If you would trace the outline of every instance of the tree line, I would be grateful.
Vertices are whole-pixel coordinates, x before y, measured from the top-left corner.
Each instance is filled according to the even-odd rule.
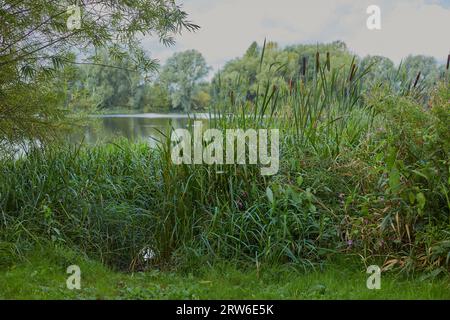
[[[131,70],[129,61],[125,60],[114,68],[104,67],[113,63],[105,52],[102,56],[102,65],[89,65],[77,67],[73,75],[74,79],[69,87],[71,107],[88,111],[99,110],[118,110],[157,111],[161,112],[207,110],[212,103],[216,103],[233,95],[233,99],[252,101],[257,94],[259,84],[269,82],[271,85],[286,89],[301,78],[307,81],[314,77],[316,63],[327,63],[328,58],[335,65],[351,65],[353,60],[357,66],[356,71],[370,69],[364,81],[364,86],[368,87],[385,83],[389,83],[395,86],[396,82],[404,84],[409,78],[411,85],[432,86],[444,71],[445,67],[437,62],[435,58],[421,55],[409,55],[397,66],[389,58],[378,56],[354,57],[343,41],[336,41],[328,44],[306,45],[293,45],[282,48],[275,42],[269,42],[262,45],[253,42],[242,57],[227,62],[221,70],[215,74],[209,82],[204,80],[211,70],[201,53],[195,50],[178,52],[168,59],[156,75]]]
[[[225,98],[253,100],[258,93],[258,83],[270,81],[274,86],[287,88],[300,77],[307,79],[314,76],[314,61],[324,63],[324,59],[331,57],[333,63],[344,64],[354,57],[343,42],[338,41],[328,44],[287,46],[281,49],[274,41],[261,46],[254,41],[242,57],[230,61],[209,81],[205,80],[210,70],[201,54],[194,50],[174,54],[158,72],[158,64],[140,45],[141,36],[154,36],[166,45],[172,45],[176,34],[195,31],[200,27],[191,22],[181,6],[170,0],[98,0],[94,3],[74,0],[55,1],[41,0],[3,0],[0,4],[0,145],[16,141],[43,139],[58,132],[60,128],[71,124],[70,116],[78,111],[117,110],[121,109],[166,111],[175,110],[188,111],[205,109]],[[444,66],[438,65],[434,58],[419,56],[409,56],[403,62],[400,73],[418,86],[435,82]],[[367,57],[356,61],[359,65],[377,63],[371,75],[373,83],[398,74],[391,60],[381,57]],[[67,27],[68,18],[67,7],[80,5],[82,11],[80,27],[72,30]]]

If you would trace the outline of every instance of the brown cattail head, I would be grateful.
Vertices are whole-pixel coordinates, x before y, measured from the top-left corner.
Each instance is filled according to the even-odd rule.
[[[320,53],[318,52],[316,52],[316,72],[319,72],[320,66]]]
[[[417,88],[416,87],[419,81],[421,74],[420,70],[417,75],[414,83],[413,88]]]
[[[230,91],[230,101],[233,106],[235,105],[234,91]]]
[[[326,66],[328,71],[330,71],[331,67],[330,54],[330,52],[327,52],[326,57]]]
[[[450,55],[449,53],[447,61],[446,70],[449,70],[450,64]]]
[[[306,74],[306,70],[307,64],[306,57],[304,56],[302,59],[302,75],[304,78]]]

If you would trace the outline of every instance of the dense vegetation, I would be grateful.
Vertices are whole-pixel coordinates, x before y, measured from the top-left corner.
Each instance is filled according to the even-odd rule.
[[[257,166],[223,165],[174,166],[170,158],[170,140],[163,142],[159,149],[151,151],[146,144],[131,144],[126,141],[96,147],[74,146],[40,148],[17,160],[3,162],[0,189],[3,221],[1,235],[2,259],[12,261],[37,243],[47,242],[74,248],[119,269],[142,269],[148,264],[162,266],[186,266],[222,259],[260,264],[292,263],[302,267],[314,265],[339,252],[354,253],[367,260],[380,258],[387,268],[396,266],[409,270],[434,268],[442,271],[448,268],[450,236],[449,231],[449,162],[450,142],[448,126],[450,114],[448,78],[444,78],[430,94],[426,107],[422,105],[423,93],[417,85],[398,91],[388,83],[366,89],[361,84],[368,70],[357,71],[355,64],[334,66],[330,55],[318,52],[315,72],[311,79],[301,78],[289,88],[275,87],[270,81],[258,87],[254,101],[237,99],[229,96],[214,106],[218,117],[209,125],[219,128],[279,128],[281,132],[280,173],[272,178],[261,177]],[[142,252],[150,250],[154,256],[150,261],[144,261]]]
[[[298,81],[300,76],[310,80],[314,77],[316,51],[331,54],[334,65],[349,65],[354,57],[343,42],[337,41],[327,44],[290,46],[282,48],[275,42],[269,42],[264,47],[265,59],[261,62],[262,47],[255,42],[251,44],[243,56],[228,62],[209,82],[204,81],[209,69],[201,53],[191,50],[174,54],[164,65],[158,75],[154,76],[132,70],[130,62],[124,61],[120,64],[115,63],[105,54],[101,57],[102,65],[84,65],[74,69],[65,79],[68,81],[66,102],[71,108],[93,112],[99,109],[106,112],[127,110],[136,111],[172,111],[208,110],[211,104],[219,103],[223,97],[219,96],[215,88],[219,86],[222,92],[232,92],[237,99],[254,101],[258,85],[268,82],[279,87],[286,88]],[[444,66],[438,64],[434,58],[423,56],[407,56],[397,68],[390,59],[379,56],[368,56],[363,58],[356,57],[355,62],[360,71],[372,66],[371,73],[364,78],[363,86],[370,86],[383,81],[388,81],[395,86],[418,78],[418,85],[425,91],[434,85],[444,73]],[[103,65],[114,65],[116,68],[108,68]]]
[[[281,48],[276,43],[252,44],[243,57],[229,62],[208,84],[203,81],[209,70],[201,54],[195,51],[180,52],[168,60],[158,77],[148,81],[149,73],[157,65],[136,46],[138,32],[155,32],[163,42],[172,43],[171,33],[197,29],[171,1],[126,1],[103,1],[112,14],[100,19],[94,7],[85,18],[86,28],[72,34],[63,29],[57,17],[61,8],[53,2],[42,1],[2,2],[0,14],[8,23],[2,23],[0,57],[0,267],[7,269],[42,249],[54,252],[70,252],[99,262],[118,271],[180,269],[189,272],[205,265],[221,265],[225,260],[234,267],[243,265],[257,268],[285,268],[310,270],[343,255],[356,257],[365,264],[374,263],[409,274],[418,271],[428,271],[433,276],[448,273],[450,258],[450,101],[449,65],[440,67],[434,59],[420,56],[407,58],[397,68],[384,57],[354,58],[342,42]],[[144,142],[133,143],[124,139],[97,146],[65,144],[61,130],[69,125],[77,111],[100,111],[120,108],[135,109],[179,110],[205,109],[214,115],[208,126],[220,129],[276,128],[280,130],[280,171],[273,177],[261,176],[258,165],[174,165],[170,156],[170,129],[155,150]],[[72,43],[83,43],[96,53],[88,62],[81,62],[69,48]],[[15,155],[3,147],[25,143],[24,155]],[[131,17],[139,17],[140,24],[124,24]],[[50,143],[46,138],[52,132],[56,139]],[[35,32],[41,37],[35,41],[29,36]]]
[[[141,36],[155,36],[164,44],[169,45],[174,43],[174,35],[186,30],[195,31],[199,27],[189,21],[185,12],[173,1],[145,0],[102,0],[83,4],[83,12],[80,16],[79,28],[69,28],[72,16],[68,14],[68,7],[81,4],[76,0],[55,1],[39,0],[5,0],[0,2],[0,126],[0,142],[11,141],[17,142],[24,139],[47,138],[58,131],[64,124],[72,122],[68,119],[67,100],[68,89],[74,70],[70,66],[84,65],[112,67],[101,63],[102,53],[107,52],[109,57],[119,65],[128,64],[135,71],[144,74],[156,70],[158,64],[138,45]],[[79,54],[84,59],[75,59],[74,54]]]
[[[287,266],[262,266],[258,268],[244,269],[232,265],[222,264],[211,266],[204,265],[199,268],[182,273],[165,270],[161,271],[156,269],[128,274],[115,272],[95,261],[87,259],[72,251],[59,249],[35,250],[28,258],[28,263],[19,264],[14,268],[0,269],[0,299],[90,299],[94,300],[115,299],[448,299],[450,295],[450,284],[447,277],[443,277],[432,279],[399,277],[394,274],[383,274],[382,290],[367,290],[365,284],[367,275],[360,271],[365,268],[355,261],[334,261],[325,269],[309,270],[303,273]],[[82,271],[82,290],[70,290],[66,288],[66,266],[73,263],[79,265]]]

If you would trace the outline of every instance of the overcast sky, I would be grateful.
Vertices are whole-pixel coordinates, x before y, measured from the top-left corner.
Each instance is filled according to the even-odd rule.
[[[195,33],[185,33],[177,39],[177,45],[167,49],[150,38],[144,39],[143,43],[153,56],[163,62],[174,52],[190,49],[196,49],[204,55],[208,63],[216,70],[229,60],[242,55],[253,40],[262,43],[265,38],[283,45],[305,43],[330,42],[336,40],[344,40],[351,50],[358,55],[377,54],[387,56],[397,63],[408,54],[423,54],[435,57],[442,62],[450,52],[450,0],[272,0],[180,0],[184,10],[188,12],[191,20],[202,28]],[[378,5],[381,10],[381,30],[367,30],[366,23],[368,16],[366,10],[369,5]]]

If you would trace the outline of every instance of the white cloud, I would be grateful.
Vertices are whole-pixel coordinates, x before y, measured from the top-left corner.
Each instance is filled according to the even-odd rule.
[[[450,29],[450,8],[444,8],[436,4],[426,4],[420,1],[412,1],[412,3],[401,2],[397,4],[390,10],[382,10],[382,30],[378,31],[370,31],[366,29],[359,30],[357,32],[343,36],[343,39],[349,43],[356,52],[362,55],[371,54],[379,54],[387,56],[397,62],[409,54],[423,54],[433,56],[441,60],[449,53],[450,43],[448,33]]]
[[[143,42],[155,57],[163,61],[175,51],[191,49],[197,49],[204,55],[208,63],[216,70],[228,60],[242,55],[254,39],[261,43],[266,37],[283,45],[299,43],[312,43],[337,40],[344,40],[351,49],[359,55],[374,54],[385,55],[397,62],[409,54],[422,54],[431,55],[441,60],[448,54],[450,47],[448,32],[450,28],[450,8],[448,1],[428,0],[295,0],[186,0],[183,7],[190,15],[190,19],[202,27],[197,33],[185,33],[177,39],[177,45],[172,48],[163,48],[153,40],[147,39]],[[371,3],[381,7],[382,31],[369,31],[366,27],[366,9]]]

